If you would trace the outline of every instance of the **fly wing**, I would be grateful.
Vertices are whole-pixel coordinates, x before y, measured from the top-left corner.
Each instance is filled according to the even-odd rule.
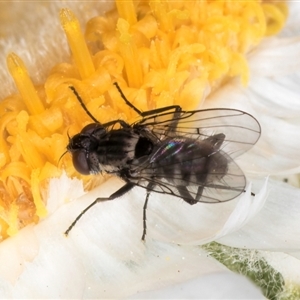
[[[144,164],[137,171],[138,176],[134,176],[135,184],[144,188],[148,188],[148,184],[151,183],[151,190],[160,193],[167,194],[181,198],[189,203],[193,202],[216,203],[225,202],[235,198],[245,191],[246,179],[242,171],[236,163],[227,154],[220,150],[218,154],[227,161],[227,170],[222,174],[218,174],[220,179],[208,180],[210,173],[203,174],[203,180],[198,180],[192,176],[182,185],[178,183],[182,178],[182,172],[181,168],[183,163],[189,163],[188,159],[181,163],[173,164],[170,172],[166,172],[166,168],[170,166],[166,159],[160,160],[159,156],[156,162],[160,164],[160,168],[154,168],[152,163]],[[202,156],[197,157],[193,157],[190,162],[195,166],[201,164]],[[189,156],[193,156],[190,152]]]
[[[261,129],[259,123],[254,117],[243,111],[232,109],[208,109],[206,110],[171,112],[162,113],[147,117],[132,126],[150,131],[157,139],[157,144],[160,150],[150,157],[144,157],[144,162],[138,161],[133,165],[135,184],[145,188],[150,188],[155,192],[173,195],[179,197],[192,204],[198,202],[216,203],[228,201],[237,197],[245,191],[246,180],[242,171],[232,158],[242,154],[253,146],[260,137]],[[209,154],[203,154],[201,146],[207,141],[211,141],[211,146],[218,144],[217,140],[213,143],[215,137],[220,137],[222,141],[219,148]],[[210,161],[211,156],[214,156],[213,167],[196,170],[195,167],[203,165],[203,160]],[[184,179],[183,165],[187,168],[188,179]],[[177,140],[186,141],[177,147],[173,146]]]
[[[225,139],[221,149],[232,157],[236,157],[248,150],[256,143],[260,136],[261,132],[261,128],[258,122],[254,117],[247,113],[239,110],[231,109],[208,109],[204,110],[188,111],[162,113],[153,116],[147,117],[134,125],[135,126],[140,126],[147,127],[160,141],[167,137],[182,136],[191,138],[197,140],[202,140],[219,133],[225,134]]]
[[[131,165],[131,174],[134,179],[135,184],[146,187],[160,193],[165,193],[183,198],[187,202],[191,204],[198,202],[204,202],[215,203],[227,201],[236,197],[244,191],[246,182],[245,177],[242,171],[230,156],[220,149],[224,141],[224,134],[217,134],[202,140],[197,140],[186,137],[169,137],[165,139],[154,148],[151,155],[142,157],[134,160]],[[145,182],[150,182],[150,185],[145,186]]]

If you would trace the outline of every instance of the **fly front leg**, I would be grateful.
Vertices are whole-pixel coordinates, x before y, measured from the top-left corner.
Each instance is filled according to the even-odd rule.
[[[131,126],[129,124],[122,120],[114,120],[103,124],[101,125],[105,128],[112,126],[112,128],[115,124],[119,124],[122,128],[131,128]]]
[[[179,120],[180,115],[182,108],[178,105],[173,105],[155,109],[143,112],[133,105],[125,96],[118,84],[118,83],[115,82],[114,84],[118,90],[122,98],[129,107],[130,107],[142,117],[144,118],[153,116],[170,111],[174,110],[174,114],[173,116],[174,122],[172,122],[170,128],[169,126],[169,131],[175,131]]]
[[[78,101],[84,110],[87,114],[94,122],[98,124],[100,123],[89,111],[84,103],[82,99],[76,90],[73,86],[69,86],[69,87],[72,91],[76,97]],[[113,120],[115,121],[111,121],[103,124],[101,125],[105,128],[112,126],[116,125],[114,124],[118,124],[123,128],[129,128],[131,127],[129,124],[122,120]]]
[[[87,114],[95,123],[99,123],[99,122],[89,111],[84,103],[82,99],[76,90],[73,86],[69,86],[69,87],[72,91],[81,105],[84,110]]]
[[[135,185],[132,183],[129,182],[127,183],[117,191],[108,197],[103,198],[101,197],[98,198],[82,211],[76,218],[65,232],[64,234],[67,236],[71,230],[86,212],[93,206],[99,202],[113,200],[122,196],[132,189]]]

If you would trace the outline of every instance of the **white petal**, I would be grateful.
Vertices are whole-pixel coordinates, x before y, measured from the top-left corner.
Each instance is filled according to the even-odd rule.
[[[39,249],[39,243],[33,231],[33,225],[28,226],[22,230],[22,234],[18,234],[17,236],[10,238],[4,241],[0,244],[0,270],[1,278],[5,278],[9,282],[15,283],[18,277],[24,271],[26,266],[23,262],[30,262],[35,258],[38,253]]]
[[[265,183],[259,193],[258,192],[255,196],[251,196],[251,183],[248,187],[246,192],[248,197],[241,197],[234,210],[221,230],[214,238],[216,240],[222,237],[227,235],[232,232],[237,230],[242,227],[262,209],[267,199],[267,179]]]
[[[253,299],[265,299],[262,295],[259,289],[242,276],[229,272],[224,272],[222,273],[216,273],[198,278],[173,286],[167,288],[143,293],[139,293],[129,299]]]
[[[224,224],[227,224],[226,229],[224,234],[243,225],[254,212],[260,209],[259,205],[266,199],[265,186],[260,194],[257,189],[257,195],[254,202],[249,189],[238,198],[224,203],[214,204],[199,203],[192,206],[178,198],[166,195],[162,195],[157,193],[151,193],[147,209],[147,241],[151,239],[178,244],[190,244],[197,245],[206,243],[215,239],[216,235],[222,235]],[[107,240],[116,236],[120,243],[122,239],[137,240],[141,239],[143,227],[143,207],[146,195],[146,190],[138,187],[136,187],[121,198],[110,201],[102,202],[96,205],[83,216],[71,232],[71,235],[83,232],[87,235],[102,234]],[[64,228],[58,223],[55,224],[61,232],[65,231],[78,214],[93,200],[100,196],[103,197],[107,196],[118,189],[123,184],[118,178],[112,178],[103,185],[72,203],[66,208],[64,219],[59,222],[64,224]],[[248,203],[250,207],[243,205],[244,203]]]
[[[300,189],[292,187],[287,184],[269,179],[269,194],[265,205],[261,211],[241,229],[218,240],[218,242],[234,247],[258,249],[268,249],[276,251],[294,251],[296,252],[300,250],[300,242],[299,238],[300,234],[300,207],[299,203],[300,195]]]
[[[300,165],[300,117],[292,119],[283,119],[276,116],[271,116],[266,110],[262,110],[262,105],[258,105],[254,95],[248,89],[240,87],[237,81],[232,81],[221,88],[212,95],[204,104],[203,108],[216,107],[224,107],[240,109],[246,111],[256,117],[260,123],[262,128],[262,134],[260,139],[256,145],[249,151],[237,159],[238,164],[245,172],[263,175],[282,174],[288,174],[297,170]],[[292,110],[290,106],[291,115],[293,115]],[[263,85],[260,89],[263,90]]]
[[[251,186],[247,188],[247,192],[236,199],[224,203],[212,204],[200,203],[192,206],[176,198],[165,195],[162,196],[152,192],[147,210],[147,220],[148,236],[156,240],[175,243],[176,244],[185,244],[198,245],[210,242],[242,226],[254,215],[261,209],[266,198],[266,185],[264,185],[259,193],[258,189],[255,201],[251,195]],[[140,204],[140,215],[141,213],[142,205]]]
[[[137,192],[117,200],[100,203],[87,212],[73,229],[67,239],[63,233],[77,214],[89,203],[99,195],[109,194],[112,188],[119,184],[117,180],[112,180],[92,192],[85,195],[79,200],[63,206],[39,224],[35,226],[28,227],[20,232],[17,237],[6,240],[0,246],[1,261],[0,276],[0,298],[29,298],[106,298],[113,297],[118,298],[128,296],[140,291],[157,288],[187,280],[196,276],[224,270],[223,266],[208,257],[206,252],[198,247],[190,246],[181,246],[167,243],[153,242],[149,237],[145,243],[141,242],[142,207],[144,198],[139,196]]]
[[[300,120],[294,120],[294,122],[265,115],[264,117],[259,118],[262,129],[262,134],[260,140],[253,148],[253,149],[237,160],[241,168],[244,170],[262,175],[271,175],[288,174],[300,166]]]
[[[68,201],[76,199],[85,194],[82,181],[78,179],[74,178],[75,179],[70,179],[64,172],[60,178],[55,178],[51,179],[49,184],[48,191],[49,189],[49,194],[47,202],[47,208],[48,214],[52,214],[55,210]]]
[[[265,251],[260,251],[259,253],[263,256],[270,265],[279,272],[280,272],[284,279],[285,279],[286,285],[300,285],[300,260],[290,255],[294,255],[289,253]]]
[[[296,74],[293,74],[289,76],[284,76],[275,78],[267,77],[253,76],[253,77],[249,84],[249,99],[261,114],[262,115],[268,115],[287,119],[298,118],[300,114],[300,88],[299,84],[300,80],[300,73]],[[299,48],[299,54],[300,52],[300,46]],[[299,67],[300,70],[300,64]]]
[[[291,36],[300,35],[300,21],[299,17],[300,11],[300,5],[299,1],[293,1],[288,0],[290,1],[285,1],[288,3],[289,13],[287,21],[283,29],[279,34],[279,36]]]
[[[253,50],[249,56],[249,64],[251,76],[251,79],[257,76],[262,76],[260,77],[269,76],[276,77],[298,72],[299,71],[300,63],[299,53],[300,49],[300,36],[289,38],[282,38],[272,37],[264,40],[258,47]]]

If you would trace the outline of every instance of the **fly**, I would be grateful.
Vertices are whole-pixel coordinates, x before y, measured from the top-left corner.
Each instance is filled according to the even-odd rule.
[[[114,83],[125,103],[142,118],[137,122],[130,124],[122,120],[116,120],[102,124],[89,113],[74,87],[70,87],[84,109],[95,123],[90,124],[83,128],[81,132],[69,139],[67,151],[71,153],[74,166],[79,173],[88,175],[103,172],[116,175],[124,181],[124,185],[118,190],[106,198],[99,197],[81,212],[70,226],[65,233],[67,235],[84,213],[97,203],[103,201],[113,200],[129,192],[133,187],[138,186],[146,188],[146,196],[143,211],[143,227],[142,240],[145,240],[146,232],[146,211],[150,194],[152,192],[167,194],[183,199],[186,203],[193,205],[199,202],[210,203],[219,203],[231,200],[237,197],[245,191],[246,179],[243,172],[233,159],[251,148],[259,139],[261,132],[261,127],[257,120],[249,114],[241,110],[223,108],[188,111],[183,111],[180,106],[174,105],[143,112],[129,102],[118,85]]]

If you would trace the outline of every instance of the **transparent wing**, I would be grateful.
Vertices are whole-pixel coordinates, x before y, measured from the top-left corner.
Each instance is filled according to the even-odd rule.
[[[139,166],[139,170],[136,170],[139,175],[134,177],[136,181],[135,184],[144,188],[148,188],[150,182],[151,184],[151,190],[157,192],[171,195],[182,198],[188,203],[193,202],[218,203],[228,201],[235,198],[245,191],[246,179],[242,171],[236,163],[227,154],[222,151],[217,152],[227,164],[227,168],[224,172],[212,175],[208,172],[203,173],[202,180],[193,175],[186,181],[182,183],[183,174],[181,168],[183,163],[189,164],[190,163],[195,166],[200,165],[203,158],[200,154],[198,158],[194,156],[190,160],[186,159],[180,163],[174,163],[171,165],[164,159],[158,158],[156,162],[161,167],[157,168],[151,163],[144,164]],[[191,152],[188,156],[193,156]]]
[[[248,150],[256,143],[260,136],[261,132],[261,128],[259,123],[254,117],[247,113],[239,110],[231,109],[207,109],[204,110],[173,112],[160,113],[160,114],[147,117],[133,125],[136,126],[145,126],[160,140],[162,140],[168,136],[185,136],[196,140],[203,139],[222,132],[225,136],[224,142],[221,149],[232,157],[236,157]]]
[[[139,160],[133,164],[135,184],[150,189],[156,192],[168,194],[179,197],[192,204],[198,202],[216,203],[228,201],[237,197],[245,190],[246,180],[242,171],[232,158],[240,155],[252,147],[260,137],[261,131],[260,125],[254,117],[243,111],[232,109],[206,109],[208,110],[169,112],[165,112],[148,117],[133,125],[148,130],[157,138],[158,148],[154,154],[144,158],[144,162]],[[212,148],[219,143],[219,148]],[[208,148],[204,146],[210,141]]]

